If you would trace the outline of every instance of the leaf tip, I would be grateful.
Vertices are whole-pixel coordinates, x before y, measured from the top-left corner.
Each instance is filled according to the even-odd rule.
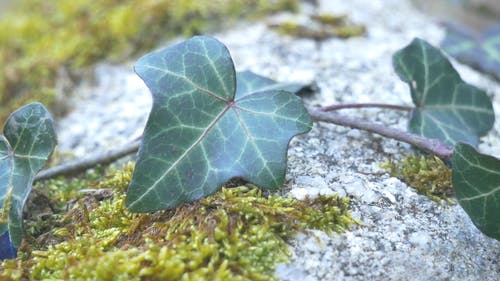
[[[12,259],[17,257],[17,251],[14,247],[12,242],[10,238],[10,235],[8,230],[7,230],[2,234],[0,236],[0,260],[7,259]]]

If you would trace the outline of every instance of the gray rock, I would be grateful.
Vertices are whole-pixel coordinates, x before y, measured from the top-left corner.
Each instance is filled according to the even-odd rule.
[[[75,158],[79,158],[93,152],[103,151],[131,141],[141,136],[152,102],[152,97],[140,78],[134,73],[131,65],[123,65],[117,66],[101,64],[95,68],[95,82],[89,81],[82,83],[76,90],[75,98],[71,102],[72,112],[56,124],[58,128],[59,151],[70,154]]]
[[[365,132],[323,123],[316,123],[310,133],[295,138],[290,144],[287,179],[290,195],[299,198],[335,193],[351,197],[352,215],[364,224],[332,237],[315,231],[313,235],[299,235],[291,243],[293,254],[291,262],[277,266],[276,275],[284,280],[497,280],[500,275],[500,242],[487,237],[477,230],[460,206],[435,203],[384,172],[378,165],[390,159],[397,159],[415,152],[410,146]],[[437,45],[444,36],[443,30],[417,11],[405,0],[350,0],[320,0],[320,11],[349,14],[354,21],[367,25],[368,33],[365,37],[344,40],[333,38],[318,44],[311,40],[281,36],[269,30],[261,23],[243,25],[215,36],[227,45],[231,52],[238,70],[248,69],[276,80],[302,82],[315,81],[320,89],[319,93],[303,99],[307,106],[327,105],[333,103],[368,102],[384,102],[396,104],[412,104],[408,86],[399,80],[392,67],[390,56],[417,36]],[[100,65],[96,70],[97,84],[81,87],[72,113],[59,123],[60,150],[71,151],[80,156],[128,142],[140,135],[151,104],[150,94],[129,66]],[[500,110],[500,84],[463,65],[453,63],[465,80],[486,90],[491,94],[498,121]],[[405,112],[369,109],[346,112],[344,113],[405,130],[407,117]],[[497,121],[493,130],[481,140],[480,151],[500,157],[500,122]]]

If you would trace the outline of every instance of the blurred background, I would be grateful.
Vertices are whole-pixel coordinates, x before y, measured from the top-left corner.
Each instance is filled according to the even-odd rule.
[[[117,63],[135,58],[140,53],[151,50],[163,40],[176,36],[188,36],[232,25],[240,18],[255,20],[267,14],[283,10],[297,10],[299,0],[274,0],[270,1],[254,0],[237,1],[227,0],[104,0],[100,1],[84,0],[20,0],[16,1],[0,0],[0,122],[2,123],[13,110],[29,102],[40,101],[47,105],[56,116],[64,114],[66,108],[61,103],[64,99],[66,83],[78,78],[80,70],[101,60]]]
[[[226,0],[104,0],[100,1],[84,0],[0,0],[0,122],[2,123],[13,110],[29,102],[40,101],[47,105],[56,117],[61,116],[67,111],[64,101],[69,92],[66,88],[77,82],[88,67],[103,60],[113,63],[118,63],[134,59],[140,54],[153,49],[164,40],[177,36],[189,36],[234,25],[240,19],[257,20],[267,15],[280,11],[297,11],[302,1],[314,4],[315,0],[246,0],[242,1]],[[455,28],[468,30],[464,33],[478,32],[500,20],[500,0],[413,0],[415,7],[426,13],[439,22],[448,23]]]
[[[500,21],[500,0],[431,0],[412,0],[416,8],[436,19],[442,22],[446,22],[450,23],[463,25],[475,30],[480,31]]]

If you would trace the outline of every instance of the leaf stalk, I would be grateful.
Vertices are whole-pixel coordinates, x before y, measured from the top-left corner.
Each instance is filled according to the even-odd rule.
[[[52,178],[63,175],[73,175],[77,174],[94,167],[98,165],[106,165],[126,156],[137,152],[141,141],[141,139],[137,139],[121,147],[116,148],[103,153],[96,153],[86,157],[68,162],[51,168],[47,169],[41,171],[35,176],[34,181],[38,181],[47,179]]]
[[[334,112],[326,112],[321,109],[312,109],[308,111],[311,117],[317,121],[321,121],[371,132],[390,138],[408,143],[431,153],[441,158],[450,158],[453,153],[453,149],[436,139],[427,138],[410,133],[385,126],[364,120],[351,118]]]

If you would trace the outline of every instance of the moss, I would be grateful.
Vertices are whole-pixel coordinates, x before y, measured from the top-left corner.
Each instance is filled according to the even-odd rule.
[[[415,189],[421,194],[425,195],[434,201],[439,202],[443,200],[451,204],[452,202],[448,196],[452,195],[451,170],[442,160],[435,156],[425,156],[413,155],[405,157],[400,163],[395,163],[391,161],[383,164],[382,167],[388,170],[391,176],[396,177],[400,179]]]
[[[292,21],[286,21],[276,24],[271,24],[270,27],[278,31],[279,33],[292,36],[310,38],[317,40],[324,40],[333,37],[346,38],[363,35],[366,33],[366,29],[364,25],[353,24],[349,19],[347,15],[323,14],[310,15],[311,24],[305,25]]]
[[[348,16],[345,14],[334,14],[323,13],[319,14],[315,14],[311,16],[311,20],[312,19],[322,24],[334,26],[339,26],[344,25],[347,20],[348,22]]]
[[[243,1],[221,0],[215,5],[210,0],[147,0],[143,1],[125,0],[92,1],[88,0],[63,0],[55,1],[33,0],[14,1],[9,7],[9,11],[0,15],[0,105],[0,124],[4,121],[10,112],[31,101],[40,101],[52,108],[55,104],[55,82],[58,70],[65,67],[71,71],[87,66],[103,59],[122,61],[132,55],[151,49],[161,40],[174,36],[182,35],[189,36],[214,27],[222,22],[233,22],[241,17],[253,17],[282,9],[296,9],[299,0],[262,1],[258,0]],[[220,22],[220,18],[227,19]]]
[[[366,27],[363,25],[356,25],[352,24],[354,25],[341,26],[336,28],[332,30],[332,32],[336,37],[343,38],[347,38],[364,35],[366,32]]]
[[[136,214],[128,212],[124,205],[125,191],[133,171],[133,164],[128,165],[96,181],[95,174],[65,184],[71,186],[63,189],[54,201],[65,201],[68,211],[58,208],[52,216],[57,218],[53,226],[37,236],[30,235],[19,251],[23,253],[17,259],[5,261],[0,264],[0,278],[19,280],[27,279],[34,280],[46,279],[55,280],[275,280],[273,273],[277,262],[287,262],[290,254],[286,241],[297,233],[310,228],[318,229],[331,233],[342,231],[355,222],[348,214],[348,200],[334,196],[321,196],[315,199],[297,200],[272,194],[265,197],[257,187],[249,185],[223,189],[219,192],[206,198],[170,210],[148,214]],[[62,178],[37,185],[36,189],[53,191],[55,187],[65,182]],[[98,196],[102,190],[113,191],[107,196]],[[29,230],[34,222],[27,219],[25,224]],[[68,198],[76,191],[78,200]]]
[[[38,248],[50,241],[60,241],[49,232],[54,228],[63,225],[61,221],[68,207],[72,205],[80,198],[84,197],[83,190],[97,186],[96,181],[102,177],[104,172],[102,168],[97,168],[86,172],[85,178],[75,178],[70,180],[63,177],[56,179],[48,180],[42,183],[36,183],[28,199],[27,206],[24,214],[25,241],[33,247]]]

